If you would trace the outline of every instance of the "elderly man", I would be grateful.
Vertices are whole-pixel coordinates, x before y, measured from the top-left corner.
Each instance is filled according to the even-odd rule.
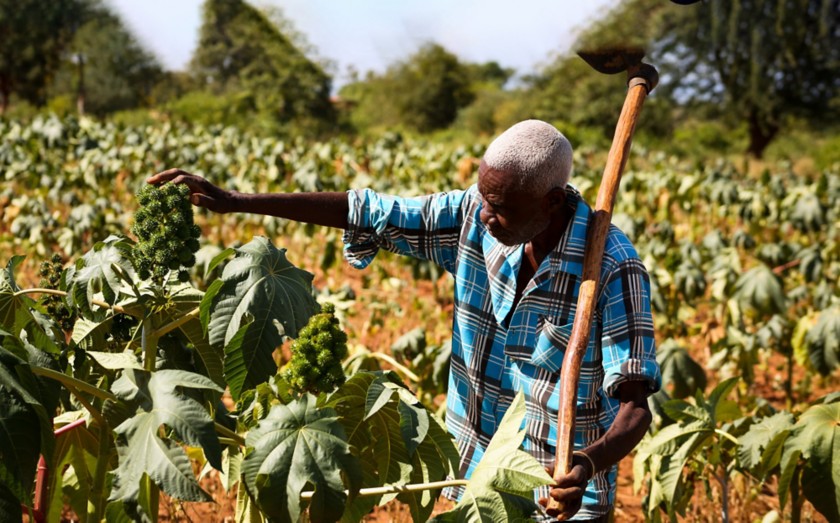
[[[527,403],[525,448],[549,469],[555,456],[560,367],[571,330],[582,272],[587,226],[592,210],[569,183],[573,148],[562,134],[546,122],[531,120],[514,125],[491,143],[479,167],[478,184],[464,190],[406,199],[364,190],[335,193],[243,194],[226,191],[199,177],[174,169],[149,177],[148,183],[186,183],[192,191],[192,203],[217,212],[251,212],[344,229],[345,257],[356,268],[365,268],[380,249],[431,260],[454,275],[455,293],[451,366],[446,422],[460,449],[462,477],[470,477],[516,392],[524,391]],[[575,450],[571,471],[554,486],[534,493],[543,506],[550,496],[562,502],[564,512],[550,511],[548,518],[607,522],[614,503],[617,463],[639,443],[651,420],[646,397],[660,387],[660,374],[656,361],[647,272],[627,237],[613,226],[606,243],[597,311],[580,378],[575,429]],[[455,498],[461,493],[453,490],[446,495]]]

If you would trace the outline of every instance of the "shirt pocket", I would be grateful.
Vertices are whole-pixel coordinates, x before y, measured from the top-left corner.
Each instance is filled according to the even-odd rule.
[[[573,323],[558,326],[550,322],[547,318],[543,318],[536,332],[533,350],[526,353],[522,351],[505,351],[508,355],[516,359],[526,362],[555,374],[559,372],[562,366],[566,350],[570,340]]]

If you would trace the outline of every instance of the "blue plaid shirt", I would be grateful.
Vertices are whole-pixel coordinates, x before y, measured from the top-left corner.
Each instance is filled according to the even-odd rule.
[[[446,424],[457,442],[461,457],[461,476],[469,478],[517,391],[524,391],[527,405],[524,446],[542,465],[554,465],[559,397],[559,372],[572,329],[582,271],[586,232],[591,210],[574,187],[567,186],[567,204],[574,217],[555,249],[546,256],[513,310],[517,276],[523,256],[523,245],[508,247],[494,240],[480,220],[481,199],[475,184],[467,190],[410,198],[383,195],[370,190],[348,191],[349,225],[344,234],[346,260],[355,267],[364,269],[381,249],[435,262],[454,276],[455,292],[451,366],[448,391]],[[582,366],[578,391],[574,447],[582,450],[602,436],[615,419],[618,410],[617,387],[623,382],[644,380],[651,392],[659,390],[661,379],[656,359],[648,275],[631,242],[613,225],[607,240],[601,274],[598,304],[589,344]],[[614,502],[616,466],[598,473],[588,484],[582,507],[574,519],[590,519],[609,513]],[[535,491],[535,499],[548,496],[548,486]],[[457,499],[460,491],[446,493]]]

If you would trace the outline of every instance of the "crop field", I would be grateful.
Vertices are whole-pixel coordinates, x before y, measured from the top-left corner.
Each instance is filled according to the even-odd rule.
[[[192,208],[177,191],[137,197],[147,175],[176,166],[239,192],[338,191],[366,187],[391,194],[416,195],[469,187],[485,145],[462,147],[389,135],[376,140],[305,142],[259,138],[231,128],[188,126],[124,127],[88,119],[39,117],[30,124],[0,121],[0,388],[8,399],[0,407],[0,513],[52,521],[256,521],[431,519],[466,521],[513,518],[516,497],[551,479],[519,449],[524,406],[515,401],[490,452],[509,473],[501,480],[484,467],[465,485],[473,500],[456,505],[438,499],[440,483],[457,472],[458,453],[443,420],[453,303],[451,277],[434,264],[381,253],[369,269],[354,270],[342,260],[341,232],[248,214],[216,215]],[[620,467],[615,521],[840,521],[840,233],[840,165],[809,177],[782,163],[749,172],[720,159],[690,166],[660,152],[635,147],[619,191],[613,221],[631,238],[649,271],[663,389],[650,398],[655,420],[648,435]],[[604,157],[582,146],[576,152],[572,183],[594,203]],[[50,474],[35,477],[40,455]]]

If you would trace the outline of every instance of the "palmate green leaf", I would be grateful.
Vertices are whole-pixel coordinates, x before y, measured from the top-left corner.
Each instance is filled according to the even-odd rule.
[[[430,414],[414,395],[407,390],[394,372],[358,372],[326,400],[325,405],[336,409],[347,434],[349,443],[355,448],[362,467],[363,487],[371,487],[440,481],[457,470],[459,459],[453,440],[439,420]],[[415,521],[426,521],[433,510],[437,492],[421,491],[370,497],[359,497],[349,504],[343,516],[345,521],[359,521],[373,506],[386,503],[396,498],[407,504]]]
[[[765,314],[784,313],[786,309],[786,299],[784,289],[780,278],[766,265],[760,264],[740,276],[735,285],[734,297],[742,308],[746,310],[753,310]]]
[[[336,412],[330,408],[317,408],[314,396],[308,395],[287,405],[274,405],[266,418],[247,434],[246,444],[253,449],[242,463],[242,476],[248,491],[262,511],[271,519],[281,522],[296,523],[305,507],[299,496],[308,485],[314,487],[314,495],[309,504],[309,514],[312,521],[335,521],[340,518],[348,498],[342,476],[346,478],[351,500],[355,495],[361,482],[359,461],[351,453],[343,427],[336,418]]]
[[[794,416],[787,412],[779,412],[771,416],[767,417],[752,425],[747,432],[738,439],[739,443],[737,451],[740,464],[747,469],[752,471],[759,477],[763,477],[780,463],[783,445],[794,425]]]
[[[31,506],[30,488],[35,478],[36,465],[40,455],[40,434],[37,415],[33,411],[18,395],[4,385],[0,383],[0,395],[3,399],[0,403],[0,489],[5,488],[21,503]]]
[[[135,407],[135,413],[114,429],[118,436],[119,465],[115,472],[114,488],[109,499],[136,504],[141,493],[141,482],[145,473],[166,493],[176,498],[191,501],[207,501],[211,498],[197,485],[188,456],[177,442],[161,437],[159,430],[163,424],[173,431],[182,442],[192,446],[201,446],[208,461],[217,469],[221,469],[221,447],[215,432],[213,421],[202,405],[179,391],[178,387],[213,390],[222,393],[221,389],[205,376],[178,370],[160,370],[153,373],[127,368],[112,387],[112,392],[121,399]]]
[[[39,453],[50,459],[53,451],[54,439],[52,418],[49,413],[54,411],[58,398],[58,387],[56,383],[46,384],[32,373],[31,363],[23,360],[20,355],[36,363],[43,363],[46,368],[50,363],[47,356],[36,349],[10,336],[0,334],[3,345],[0,349],[0,385],[6,393],[0,397],[13,396],[23,403],[28,414],[27,421],[36,432],[36,437],[26,441],[14,439],[14,430],[7,432],[6,437],[11,438],[8,443],[28,448],[34,444]],[[7,414],[18,419],[23,415],[16,409],[12,409]],[[14,474],[25,473],[24,469],[30,465],[19,468],[15,465],[8,465],[14,468]],[[4,443],[0,448],[0,453],[14,452]],[[18,456],[30,456],[25,451]],[[32,463],[33,468],[37,460],[37,454]],[[4,465],[0,458],[0,468]],[[14,353],[7,349],[13,349]]]
[[[196,316],[178,327],[180,331],[193,346],[201,359],[208,376],[218,385],[223,387],[225,385],[223,364],[223,354],[221,347],[211,344],[199,318]],[[175,321],[199,308],[205,293],[188,284],[177,284],[170,287],[170,306],[164,311],[162,319],[164,323]]]
[[[222,275],[222,284],[213,284],[202,302],[202,316],[207,322],[210,345],[217,348],[226,347],[225,354],[224,373],[234,399],[238,399],[242,391],[254,387],[276,373],[276,367],[271,357],[272,352],[282,343],[284,336],[295,337],[311,316],[321,310],[311,294],[312,274],[297,268],[286,259],[285,249],[278,249],[263,237],[257,237],[236,251],[236,257],[227,264]],[[228,346],[238,332],[240,341],[232,351]]]
[[[840,521],[840,402],[813,405],[805,411],[797,422],[791,435],[785,443],[782,458],[782,477],[780,481],[780,501],[783,505],[789,491],[792,472],[801,457],[806,460],[801,479],[803,494],[828,521]]]
[[[96,462],[98,461],[99,443],[97,437],[83,425],[56,436],[56,443],[52,461],[48,465],[50,471],[64,471],[64,473],[49,473],[49,492],[54,493],[62,493],[62,495],[54,494],[50,496],[50,504],[47,511],[46,521],[59,521],[67,502],[79,517],[80,523],[86,523],[87,502],[90,498],[90,490],[92,486]],[[71,411],[60,416],[66,422],[75,421],[85,416],[83,411]]]
[[[524,431],[520,428],[525,415],[525,402],[523,394],[519,393],[509,407],[502,421],[470,479],[460,502],[450,511],[440,515],[434,521],[446,522],[451,521],[485,522],[526,520],[537,507],[533,500],[533,490],[541,486],[551,484],[553,480],[530,454],[520,449],[524,436]]]
[[[672,519],[676,521],[675,514],[682,512],[683,508],[681,502],[683,496],[679,495],[684,489],[684,481],[683,470],[686,464],[704,444],[711,435],[711,431],[704,431],[688,435],[674,454],[660,455],[659,469],[652,471],[655,477],[655,483],[659,485],[656,499],[651,495],[651,504],[658,505],[664,502]]]
[[[367,372],[360,372],[355,374],[333,393],[324,405],[335,409],[348,437],[348,442],[356,451],[361,467],[363,488],[410,483],[411,461],[400,427],[400,415],[397,409],[398,400],[394,397],[393,390],[383,386],[383,375]],[[347,521],[357,521],[377,505],[386,503],[394,498],[396,493],[384,496],[372,496],[358,497],[348,504],[343,517]]]
[[[828,375],[840,365],[840,306],[835,306],[831,308],[821,311],[815,324],[808,330],[804,340],[810,362],[821,375]]]
[[[124,284],[119,272],[129,275],[133,280],[135,272],[131,262],[131,248],[134,242],[122,237],[111,235],[103,241],[98,243],[80,259],[76,263],[76,269],[68,288],[68,295],[71,302],[84,311],[91,312],[91,301],[98,296],[109,304],[115,304],[120,298],[120,292]]]
[[[25,295],[15,296],[15,293],[21,290],[14,277],[14,273],[18,266],[23,260],[25,256],[13,256],[4,268],[0,269],[0,328],[13,333],[20,332],[15,329],[16,324],[20,323],[19,316],[22,311],[29,315],[30,308],[35,304],[34,300]]]
[[[673,340],[666,340],[657,350],[657,360],[661,367],[662,379],[662,384],[671,384],[670,397],[681,399],[694,395],[697,390],[704,391],[707,381],[705,371],[696,361],[692,359],[685,348],[680,346]]]

